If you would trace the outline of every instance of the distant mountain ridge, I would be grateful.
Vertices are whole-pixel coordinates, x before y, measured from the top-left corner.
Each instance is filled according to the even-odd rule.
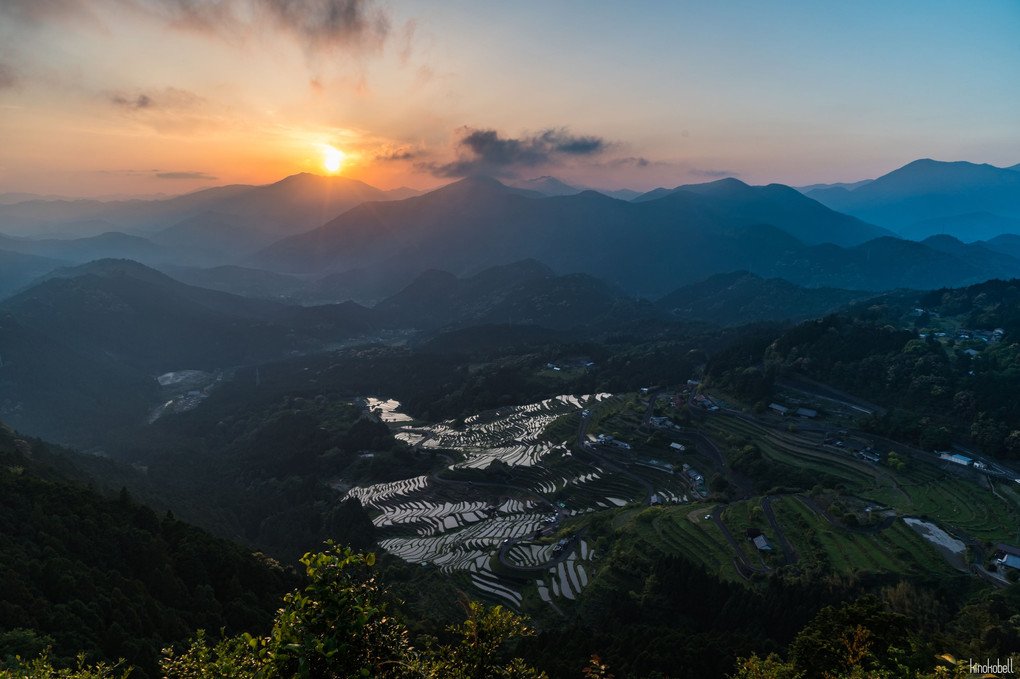
[[[66,236],[91,236],[97,232],[86,228],[89,222],[98,221],[104,225],[101,230],[128,230],[141,233],[151,233],[204,213],[213,212],[234,216],[245,225],[282,236],[301,232],[321,225],[344,211],[367,201],[381,201],[406,198],[414,191],[404,188],[386,192],[358,180],[335,176],[322,176],[302,172],[264,186],[237,185],[212,188],[162,200],[97,201],[93,200],[55,201],[36,200],[0,206],[0,232],[11,234],[62,233]]]
[[[714,275],[706,280],[678,289],[658,300],[655,304],[672,315],[688,320],[702,320],[725,326],[733,326],[764,321],[800,321],[822,316],[853,303],[873,297],[875,293],[831,288],[806,288],[778,278],[766,279],[744,271]]]
[[[939,234],[940,224],[952,223],[965,215],[990,214],[998,218],[1020,219],[1020,174],[1015,167],[1003,168],[960,161],[950,163],[921,158],[853,190],[842,188],[814,189],[805,194],[831,208],[918,238]],[[963,230],[954,230],[947,233],[965,240],[976,240]],[[986,238],[998,235],[983,230],[979,237]],[[924,230],[923,223],[930,223],[929,231]]]
[[[834,212],[784,186],[752,187],[735,180],[673,190],[658,200],[626,202],[588,190],[575,195],[540,198],[530,196],[490,178],[471,177],[410,200],[361,205],[316,230],[278,242],[250,259],[250,265],[286,273],[342,271],[355,268],[399,272],[441,269],[465,277],[489,267],[531,258],[550,266],[557,274],[584,273],[609,281],[632,293],[661,294],[679,285],[722,271],[760,266],[760,248],[744,246],[751,232],[776,233],[767,224],[812,235],[811,242],[824,242],[830,232],[842,242],[861,243],[884,231]],[[796,239],[784,249],[803,247]]]

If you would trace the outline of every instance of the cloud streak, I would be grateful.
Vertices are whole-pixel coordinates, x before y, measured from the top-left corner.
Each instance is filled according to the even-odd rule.
[[[94,10],[104,6],[113,11],[136,10],[169,27],[231,38],[252,36],[266,29],[290,34],[303,46],[313,52],[338,49],[359,52],[380,49],[391,29],[387,13],[376,6],[375,0],[1,0],[0,14],[25,25],[38,25],[54,21],[80,21],[84,18],[94,19]]]
[[[156,172],[154,176],[160,179],[175,180],[216,180],[219,178],[205,172],[195,171],[177,171],[175,172]]]
[[[417,163],[414,167],[441,177],[459,177],[477,174],[485,174],[499,176],[516,176],[521,169],[557,164],[566,158],[594,156],[605,151],[609,145],[602,137],[572,135],[564,128],[548,129],[537,134],[520,138],[502,138],[495,129],[475,129],[466,127],[461,129],[462,134],[455,145],[457,159],[449,163]]]
[[[0,61],[0,90],[15,87],[18,83],[18,76],[13,67],[6,63]]]

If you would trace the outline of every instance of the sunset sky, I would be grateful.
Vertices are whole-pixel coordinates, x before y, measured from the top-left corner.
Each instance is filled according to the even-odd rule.
[[[336,0],[0,0],[0,191],[79,196],[176,193],[231,183],[268,183],[301,171],[323,173],[330,148],[339,173],[384,188],[429,188],[472,173],[525,178],[549,175],[590,187],[647,189],[735,176],[751,183],[803,184],[872,178],[920,157],[1014,165],[1020,160],[1020,1],[821,2],[811,1],[648,2],[423,0],[404,3]]]

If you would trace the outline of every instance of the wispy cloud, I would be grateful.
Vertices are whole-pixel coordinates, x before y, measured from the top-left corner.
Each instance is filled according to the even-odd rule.
[[[520,138],[502,138],[496,130],[464,127],[455,145],[457,159],[449,163],[417,163],[416,168],[443,177],[456,177],[477,174],[488,174],[500,176],[516,176],[519,170],[558,163],[567,157],[592,156],[603,152],[610,146],[602,137],[573,135],[565,128],[548,129],[537,134]]]
[[[184,89],[169,87],[168,88],[111,92],[107,95],[110,102],[120,108],[128,110],[191,110],[202,104],[205,100],[198,95]]]
[[[177,180],[216,180],[219,178],[205,172],[195,171],[177,171],[175,172],[156,172],[154,176],[160,179]]]
[[[138,11],[171,28],[201,32],[228,38],[248,37],[265,30],[286,32],[294,36],[302,46],[313,51],[336,48],[359,51],[379,49],[390,31],[389,15],[375,5],[375,0],[0,0],[0,14],[23,24],[41,24],[57,20],[79,21],[85,18],[94,19],[96,10],[103,7],[122,12],[125,8]]]
[[[739,176],[739,173],[728,170],[717,170],[692,168],[688,170],[689,174],[699,177],[711,178],[715,179],[729,177],[735,177]]]
[[[13,66],[4,62],[0,62],[0,89],[14,88],[18,83],[18,76]]]

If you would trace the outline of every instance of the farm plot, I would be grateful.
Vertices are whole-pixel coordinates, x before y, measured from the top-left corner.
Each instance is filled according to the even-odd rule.
[[[495,462],[501,482],[444,481],[441,477],[420,476],[402,481],[352,489],[346,494],[374,510],[373,524],[385,531],[379,546],[409,562],[430,564],[447,573],[466,572],[477,592],[518,608],[521,604],[520,582],[511,582],[493,572],[489,565],[502,541],[527,539],[542,528],[541,499],[528,499],[524,489],[552,500],[566,496],[569,510],[582,511],[620,506],[643,498],[646,492],[637,481],[592,465],[572,455],[567,447],[539,440],[543,431],[554,419],[606,398],[608,393],[591,397],[562,396],[526,406],[505,408],[466,418],[464,428],[454,428],[452,422],[403,430],[424,448],[456,450],[464,459],[450,465],[449,470],[491,470]],[[544,578],[547,595],[573,600],[588,582],[589,572],[584,563],[589,557],[588,545],[582,542]],[[510,551],[510,562],[538,568],[554,559],[553,547],[518,543]],[[493,494],[506,491],[497,505],[490,504]]]
[[[411,563],[429,562],[447,573],[459,570],[471,570],[471,565],[480,557],[489,557],[505,538],[523,538],[534,534],[541,524],[536,515],[522,515],[499,516],[455,530],[435,534],[428,536],[388,538],[380,541],[379,546]]]
[[[936,572],[951,573],[952,569],[930,544],[901,521],[897,521],[889,528],[877,533],[857,533],[833,526],[800,498],[784,497],[773,501],[773,509],[782,524],[796,528],[785,534],[806,562],[814,561],[826,564],[834,571],[843,572],[864,571],[915,574]]]
[[[422,445],[426,448],[451,448],[463,452],[467,459],[457,466],[469,468],[484,468],[497,459],[511,467],[535,465],[554,448],[553,444],[538,441],[544,428],[559,416],[578,410],[588,398],[564,395],[526,406],[509,407],[474,415],[466,419],[464,429],[455,429],[449,421],[430,427],[433,436]]]
[[[357,498],[364,506],[381,507],[384,502],[394,497],[410,495],[426,489],[430,483],[429,477],[424,475],[393,482],[377,484],[367,487],[352,487],[341,499]]]
[[[588,584],[590,566],[588,562],[592,555],[586,542],[582,540],[567,558],[549,569],[547,577],[537,581],[539,597],[548,604],[554,597],[575,600],[582,590]]]

